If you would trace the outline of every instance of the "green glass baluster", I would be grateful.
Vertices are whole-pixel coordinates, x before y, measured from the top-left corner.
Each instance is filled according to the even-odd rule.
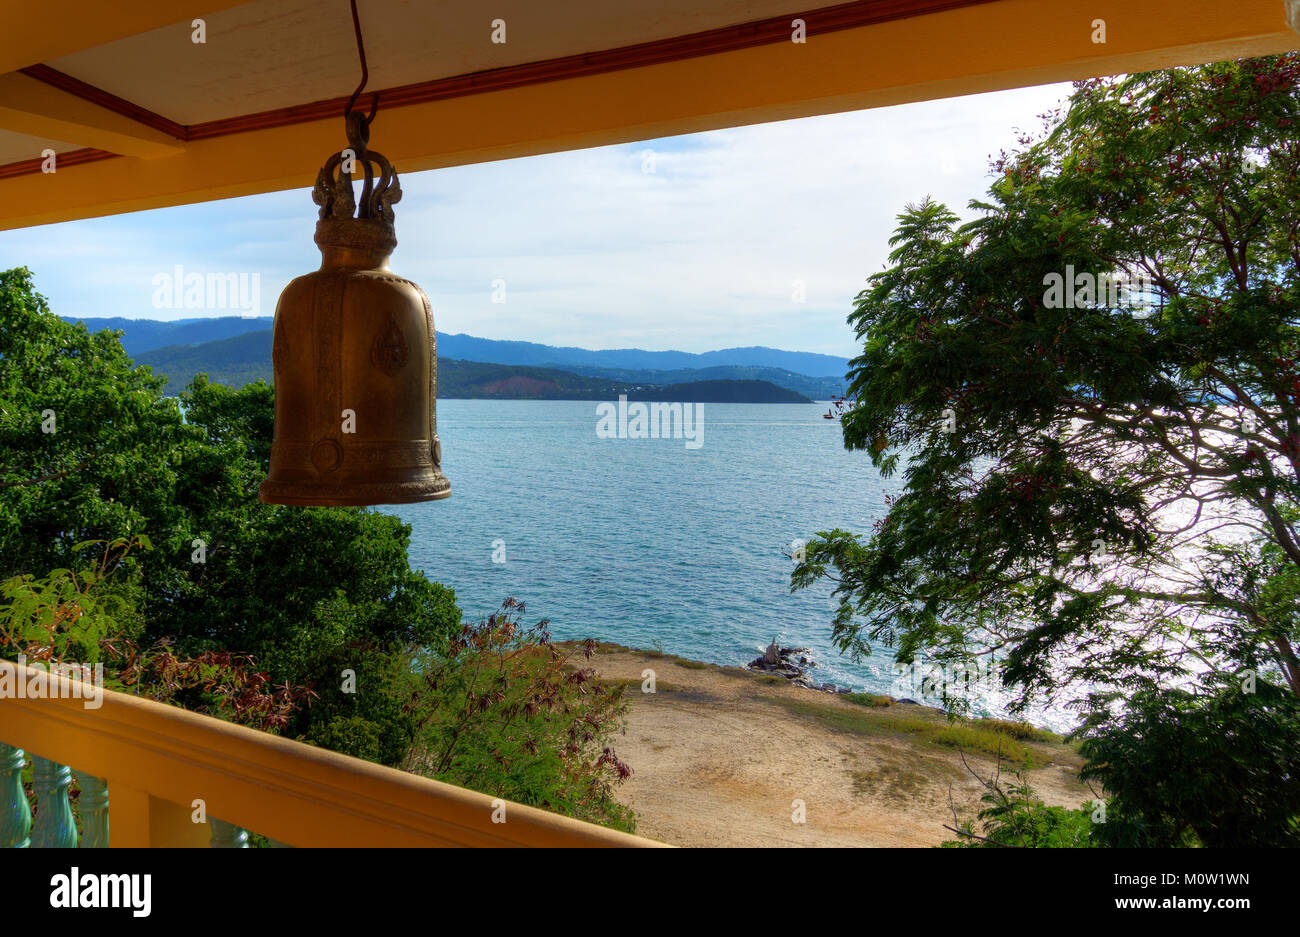
[[[37,807],[30,844],[35,848],[74,848],[77,844],[77,832],[67,793],[71,782],[71,770],[67,767],[37,756],[33,756],[33,784]]]
[[[211,828],[210,848],[249,848],[247,831],[231,823],[210,817],[209,821]]]
[[[78,771],[74,771],[80,790],[78,802],[82,819],[84,833],[81,843],[81,848],[109,848],[109,798],[107,782],[94,776]]]
[[[22,783],[22,772],[25,762],[25,753],[20,749],[0,743],[0,848],[24,848],[29,846],[32,821],[32,814]]]

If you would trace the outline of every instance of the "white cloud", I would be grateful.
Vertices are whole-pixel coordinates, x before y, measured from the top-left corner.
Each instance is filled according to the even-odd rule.
[[[753,344],[848,355],[856,351],[845,317],[867,276],[884,264],[897,212],[928,194],[965,215],[967,200],[985,195],[988,157],[1014,145],[1018,130],[1037,131],[1038,114],[1056,105],[1069,91],[1057,85],[717,131],[658,141],[562,153],[406,175],[397,209],[399,245],[392,266],[430,293],[440,331],[595,348],[637,347],[694,351]],[[316,268],[319,259],[311,238],[316,211],[306,190],[0,233],[0,266],[31,265],[56,311],[64,315],[155,317],[193,315],[150,308],[151,276],[180,262],[187,270],[261,273],[264,313],[289,278]],[[507,303],[492,303],[493,280],[505,280]],[[791,302],[794,280],[805,283],[806,303]],[[642,172],[646,150],[654,151],[654,173]]]

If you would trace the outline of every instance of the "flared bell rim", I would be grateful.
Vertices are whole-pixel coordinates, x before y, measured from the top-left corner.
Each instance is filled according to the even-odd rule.
[[[444,476],[438,478],[382,483],[320,484],[296,482],[282,482],[267,478],[259,485],[259,500],[265,504],[293,506],[355,507],[408,504],[445,499],[451,495],[451,484]]]

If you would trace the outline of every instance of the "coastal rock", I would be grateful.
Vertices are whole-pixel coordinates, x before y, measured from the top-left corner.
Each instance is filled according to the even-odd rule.
[[[748,663],[747,668],[753,671],[767,675],[784,677],[792,685],[837,696],[854,692],[851,687],[837,685],[830,682],[815,683],[808,673],[809,669],[816,666],[815,661],[809,656],[810,650],[806,648],[791,648],[781,647],[775,639],[766,649],[763,654]]]
[[[809,655],[811,651],[805,647],[781,647],[775,638],[761,656],[748,663],[748,668],[758,672],[782,677],[797,685],[825,691],[827,686],[831,687],[830,692],[834,692],[834,686],[828,685],[816,686],[807,675],[807,670],[817,665]]]

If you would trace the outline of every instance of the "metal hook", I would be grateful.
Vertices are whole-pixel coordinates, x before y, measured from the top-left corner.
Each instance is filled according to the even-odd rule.
[[[352,94],[345,109],[345,118],[351,113],[355,103],[368,81],[368,70],[356,1],[350,0],[351,12],[354,28],[354,33],[360,61],[362,74],[360,82]],[[379,101],[379,94],[375,91],[368,116],[364,119],[367,125],[371,123],[376,115]]]

